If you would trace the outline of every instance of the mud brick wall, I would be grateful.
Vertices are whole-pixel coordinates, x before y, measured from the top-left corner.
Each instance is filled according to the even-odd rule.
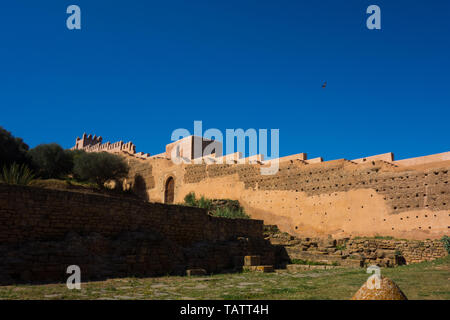
[[[171,274],[183,274],[188,267],[203,267],[209,272],[218,272],[236,267],[236,257],[252,254],[262,255],[265,263],[275,264],[276,248],[263,238],[263,222],[258,220],[216,218],[208,215],[205,210],[197,208],[151,203],[144,201],[23,186],[0,184],[0,278],[0,284],[27,282],[45,282],[64,281],[67,277],[65,272],[68,265],[75,264],[81,267],[83,280],[122,276],[145,276]]]
[[[252,217],[263,220],[267,224],[278,224],[282,230],[298,236],[317,237],[326,237],[330,234],[337,238],[344,237],[371,237],[379,235],[410,239],[438,239],[450,231],[450,202],[449,163],[443,163],[439,166],[423,168],[400,167],[382,160],[378,160],[360,164],[343,159],[314,164],[310,164],[299,160],[281,162],[279,170],[275,175],[261,175],[259,165],[237,164],[186,165],[176,181],[175,200],[180,202],[187,193],[193,191],[208,198],[226,198],[238,200]]]
[[[193,165],[187,166],[184,178],[184,183],[196,183],[208,177],[213,178],[238,173],[240,181],[244,182],[246,188],[255,188],[257,184],[259,190],[294,190],[298,192],[304,192],[310,196],[336,192],[344,192],[354,189],[371,188],[383,196],[393,213],[420,209],[445,210],[450,208],[450,189],[448,168],[431,169],[425,172],[409,170],[397,172],[387,170],[394,165],[380,160],[372,162],[373,166],[359,166],[355,163],[345,160],[338,160],[322,165],[311,166],[305,165],[301,166],[298,162],[281,163],[279,172],[275,175],[265,176],[261,175],[258,167],[251,165]]]

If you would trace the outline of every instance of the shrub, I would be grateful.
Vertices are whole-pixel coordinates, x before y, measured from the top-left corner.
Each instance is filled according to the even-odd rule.
[[[208,198],[207,200],[203,195],[198,201],[198,205],[196,205],[200,208],[206,209],[209,210],[211,209],[211,202]]]
[[[187,194],[184,199],[184,204],[190,206],[197,207],[209,210],[211,209],[212,204],[211,200],[207,199],[203,196],[199,199],[197,200],[194,192],[190,192],[192,193]]]
[[[245,213],[243,208],[239,208],[239,210],[234,210],[230,208],[226,207],[221,207],[223,208],[217,208],[215,211],[211,212],[212,215],[218,217],[230,218],[235,219],[249,219],[250,217]]]
[[[34,176],[33,172],[29,167],[23,164],[14,163],[8,166],[4,165],[0,174],[0,181],[8,184],[27,185],[33,180]]]
[[[450,237],[446,235],[444,235],[441,239],[442,243],[443,241],[444,247],[447,251],[449,254],[450,252]]]
[[[73,159],[72,155],[69,151],[65,151],[61,146],[55,143],[49,144],[42,144],[30,150],[29,153],[33,167],[37,173],[37,175],[45,179],[56,178],[60,178],[65,175],[71,172],[73,168]]]
[[[74,173],[77,178],[83,181],[89,181],[97,183],[98,187],[103,187],[105,182],[109,180],[125,178],[128,173],[129,168],[122,157],[112,154],[104,152],[98,153],[88,153],[84,152],[77,155],[74,159]]]
[[[13,163],[22,164],[28,164],[27,152],[29,148],[27,144],[25,144],[21,138],[15,137],[8,131],[1,127],[0,128],[0,167],[3,167],[5,165],[12,165]]]
[[[194,192],[190,192],[184,197],[184,201],[185,205],[192,206],[197,206],[197,202],[196,199],[195,194]]]
[[[203,196],[197,200],[194,192],[191,192],[184,197],[184,204],[190,206],[202,208],[208,210],[210,214],[217,217],[232,218],[249,219],[250,217],[245,213],[243,208],[241,208],[238,201],[230,200],[212,200],[208,199]],[[217,202],[222,202],[222,204],[217,204]]]

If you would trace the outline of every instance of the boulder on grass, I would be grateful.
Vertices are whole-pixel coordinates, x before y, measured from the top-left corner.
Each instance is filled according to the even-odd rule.
[[[380,285],[378,289],[375,286],[375,279],[371,276],[368,281],[372,281],[372,285],[369,286],[374,288],[369,288],[366,281],[363,285],[355,294],[350,300],[407,300],[407,298],[398,286],[390,279],[382,276],[380,281]]]

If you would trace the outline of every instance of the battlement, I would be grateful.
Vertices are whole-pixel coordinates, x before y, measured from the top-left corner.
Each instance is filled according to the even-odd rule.
[[[100,135],[98,138],[95,134],[93,137],[90,133],[88,136],[85,132],[81,138],[77,137],[76,139],[75,146],[70,149],[73,150],[83,150],[87,152],[98,152],[121,153],[125,153],[133,156],[140,159],[148,159],[150,156],[150,154],[141,152],[136,153],[136,147],[132,141],[125,143],[123,141],[119,141],[112,143],[110,142],[102,143],[103,139]]]

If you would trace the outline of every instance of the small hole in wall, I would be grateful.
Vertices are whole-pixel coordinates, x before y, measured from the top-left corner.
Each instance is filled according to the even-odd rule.
[[[296,231],[298,228],[298,226],[295,226]]]

